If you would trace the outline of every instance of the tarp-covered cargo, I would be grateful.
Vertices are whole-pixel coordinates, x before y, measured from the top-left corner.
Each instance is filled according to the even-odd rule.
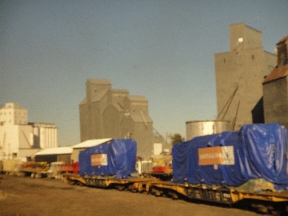
[[[231,132],[224,132],[220,134],[209,135],[195,138],[185,142],[174,145],[172,150],[173,164],[173,181],[177,183],[182,183],[186,181],[192,184],[197,184],[201,183],[211,185],[218,185],[239,186],[247,182],[252,179],[256,179],[261,178],[274,184],[276,189],[288,189],[287,160],[286,156],[287,146],[287,129],[278,124],[250,124],[242,127],[239,131]]]
[[[136,158],[137,146],[135,141],[131,139],[119,139],[117,140],[111,140],[110,142],[95,146],[89,148],[79,153],[79,174],[82,176],[86,175],[89,176],[115,176],[116,179],[123,178],[128,178],[130,174],[135,173],[136,171],[135,166],[136,162]]]

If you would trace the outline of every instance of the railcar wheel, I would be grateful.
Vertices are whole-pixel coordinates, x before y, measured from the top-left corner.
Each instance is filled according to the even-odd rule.
[[[269,212],[271,213],[270,214],[274,216],[276,216],[279,215],[277,216],[281,215],[281,211],[273,210]]]
[[[178,198],[178,194],[174,192],[169,191],[168,194],[173,200],[177,200]]]
[[[279,203],[274,203],[274,204],[268,207],[269,213],[271,215],[287,215],[288,211],[287,213],[287,206],[286,208],[285,204]]]
[[[35,178],[40,179],[41,177],[41,173],[36,173],[35,176]]]
[[[67,179],[68,183],[68,184],[73,185],[75,185],[77,183],[73,180]]]
[[[120,191],[124,191],[125,187],[122,185],[117,185],[116,188]]]
[[[138,191],[136,187],[135,189],[132,183],[131,185],[128,186],[128,190],[134,193],[136,193]]]
[[[164,192],[160,190],[155,188],[156,187],[152,187],[150,191],[152,194],[158,197],[160,197],[163,193]]]
[[[264,205],[260,205],[260,203],[257,207],[257,211],[262,214],[268,214],[269,213],[268,208],[268,207]]]

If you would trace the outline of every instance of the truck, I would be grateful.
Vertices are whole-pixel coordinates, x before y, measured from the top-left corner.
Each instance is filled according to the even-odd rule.
[[[20,177],[29,176],[31,176],[31,178],[41,178],[48,175],[47,174],[49,169],[49,164],[46,162],[41,162],[29,161],[17,165],[16,169],[15,170],[15,174]]]
[[[158,166],[154,166],[152,167],[151,176],[152,176],[164,181],[168,181],[172,180],[173,174],[172,166],[171,164],[167,164],[167,165]]]
[[[48,171],[47,172],[47,177],[51,179],[53,178],[56,179],[61,179],[61,168],[64,163],[65,162],[59,161],[61,162],[53,162],[51,163]]]
[[[151,176],[150,175],[152,170],[153,164],[154,163],[150,160],[140,160],[136,162],[136,169],[139,175],[145,177]]]
[[[60,161],[56,162],[52,162],[48,171],[47,172],[47,177],[51,179],[53,178],[56,179],[61,179],[63,178],[63,174],[71,173],[76,174],[78,174],[79,168],[78,162],[73,162],[70,164],[65,164],[64,162]]]

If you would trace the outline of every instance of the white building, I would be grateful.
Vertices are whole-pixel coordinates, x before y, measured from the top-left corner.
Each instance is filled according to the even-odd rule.
[[[4,107],[0,108],[0,160],[4,158],[24,158],[29,157],[41,149],[49,148],[53,147],[57,147],[57,129],[54,124],[32,123],[28,123],[28,113],[27,109],[21,107],[16,103],[6,103]]]

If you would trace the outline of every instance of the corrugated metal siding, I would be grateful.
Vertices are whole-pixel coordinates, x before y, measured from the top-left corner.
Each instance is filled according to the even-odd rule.
[[[57,161],[61,161],[65,163],[63,164],[70,164],[71,162],[70,158],[71,160],[71,154],[67,154],[65,155],[58,155],[57,157]]]
[[[280,40],[277,44],[277,45],[287,40],[288,40],[288,36],[286,36]]]
[[[274,80],[276,80],[287,76],[288,74],[288,65],[285,66],[280,68],[276,68],[267,76],[263,82],[263,84],[270,82]]]

